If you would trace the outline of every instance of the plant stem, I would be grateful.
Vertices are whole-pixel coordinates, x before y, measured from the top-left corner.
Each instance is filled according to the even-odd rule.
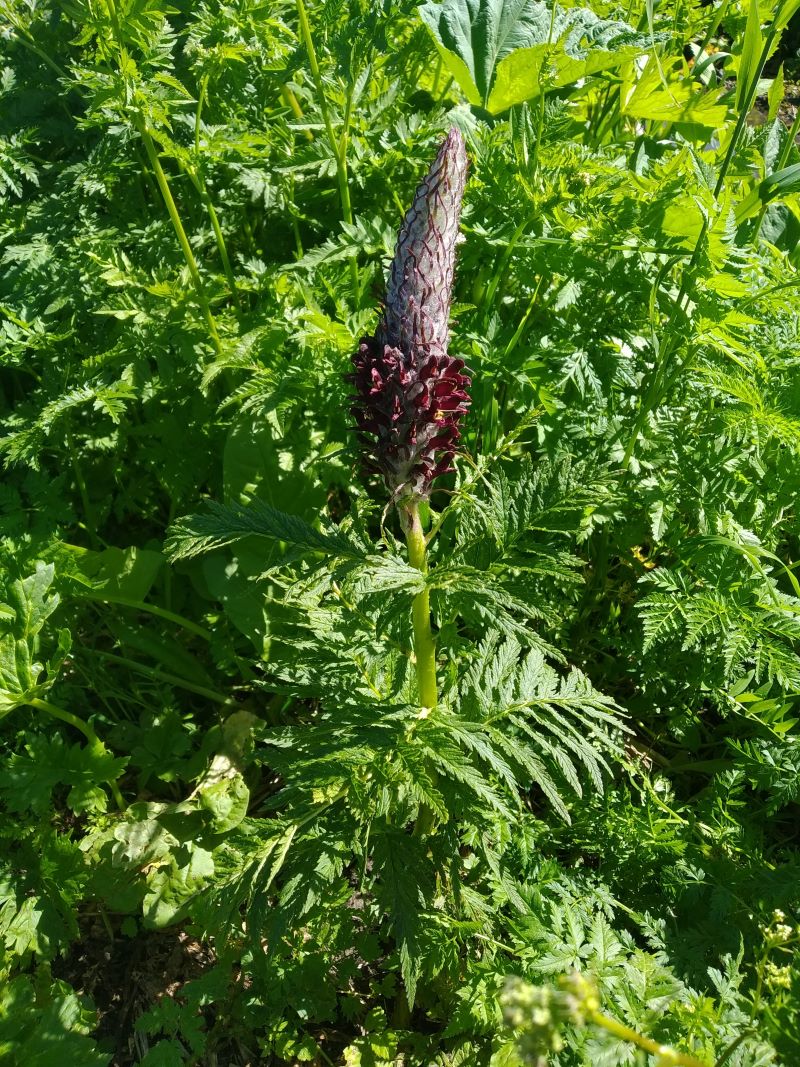
[[[297,208],[294,196],[294,190],[295,186],[294,175],[290,175],[288,180],[289,184],[289,193],[287,197],[287,208],[291,221],[292,230],[295,242],[296,256],[298,260],[303,258],[304,250],[298,222],[298,215]]]
[[[201,276],[166,177],[162,167],[151,135],[141,120],[137,120],[137,126],[162,196],[174,228],[192,279],[199,305],[206,321],[213,346],[218,356],[222,355],[222,347],[215,320],[212,314]]]
[[[5,5],[3,14],[17,35],[18,41],[36,55],[61,79],[67,82],[68,78],[66,71],[53,61],[49,55],[37,45],[36,41],[31,32],[13,19],[9,12],[9,5]]]
[[[163,169],[151,134],[147,127],[145,120],[140,114],[134,113],[131,117],[132,123],[139,133],[175,231],[191,276],[199,306],[206,321],[213,346],[218,356],[222,355],[223,349],[198,267]],[[127,53],[115,0],[108,0],[108,7],[118,52],[120,73],[122,73]],[[195,139],[200,135],[196,124]]]
[[[288,84],[284,83],[281,87],[280,92],[285,104],[290,108],[298,122],[305,122],[305,117],[295,94]],[[311,143],[314,139],[312,131],[306,128],[304,132],[305,139]]]
[[[224,237],[216,210],[207,189],[204,179],[198,175],[190,174],[190,178],[197,183],[196,187],[207,210],[210,219],[218,250],[229,289],[237,305],[241,308],[241,298],[237,288]]]
[[[312,75],[325,128],[336,165],[339,194],[343,221],[352,226],[353,217],[348,178],[346,154],[349,122],[352,114],[352,91],[348,90],[345,114],[341,137],[337,139],[334,132],[304,1],[296,0],[300,32],[308,57]],[[359,297],[359,284],[357,263],[354,256],[349,256],[349,267],[354,298],[357,304]]]
[[[419,700],[422,706],[433,709],[438,705],[435,646],[431,628],[429,592],[427,588],[415,596],[412,606],[412,617],[414,636],[414,647]],[[426,542],[420,519],[418,502],[414,502],[403,509],[403,525],[408,549],[409,563],[423,574],[427,573]]]
[[[27,701],[28,705],[46,713],[70,725],[82,733],[92,748],[105,748],[93,729],[84,719],[48,701],[34,696]],[[127,808],[116,781],[111,780],[107,783],[117,805],[122,812]]]
[[[443,61],[440,53],[438,57],[434,75],[433,84],[431,91],[431,96],[436,100],[439,89],[439,84],[443,66]]]
[[[779,171],[785,166],[792,148],[794,147],[797,136],[800,131],[800,107],[797,112],[789,131],[788,135],[782,147],[778,158],[773,168],[773,172]],[[754,232],[753,241],[754,246],[758,243],[764,219],[769,205],[765,203],[761,207]]]
[[[488,328],[494,308],[495,296],[498,288],[507,274],[512,256],[518,243],[539,213],[539,209],[526,216],[516,227],[506,245],[500,258],[497,266],[487,284],[485,293],[482,299],[484,307],[483,324],[484,330]]]
[[[538,100],[536,137],[531,162],[531,178],[535,179],[538,172],[540,149],[543,132],[546,100],[546,93],[550,87],[543,78],[540,87],[540,95]],[[547,42],[548,50],[552,43],[557,3],[552,0]]]
[[[183,616],[151,603],[92,590],[88,590],[80,595],[91,601],[99,603],[114,604],[158,617],[175,624],[207,641],[211,641],[212,635],[209,630]]]
[[[425,708],[434,709],[438,703],[435,645],[431,629],[429,592],[427,588],[416,595],[412,604],[412,615],[415,662],[419,703]],[[423,574],[427,573],[427,545],[420,518],[418,502],[414,502],[400,509],[401,521],[405,534],[408,549],[409,563]],[[416,838],[426,837],[432,830],[435,819],[434,811],[426,805],[421,804],[413,832]],[[429,767],[431,781],[435,784],[437,776],[434,767]]]
[[[702,1061],[689,1054],[662,1045],[642,1035],[614,1019],[598,1011],[591,1011],[590,1016],[591,1021],[615,1036],[655,1055],[668,1055],[668,1062],[679,1067],[707,1067]]]
[[[94,549],[98,548],[99,542],[96,532],[93,512],[91,508],[86,484],[72,435],[71,430],[67,429],[66,436],[66,442],[69,453],[75,479],[81,500],[87,530],[91,544]]]
[[[47,713],[79,730],[92,745],[100,744],[99,739],[90,725],[81,718],[66,710],[41,698],[33,697],[27,703],[31,706]]]
[[[698,57],[702,60],[704,53],[710,42],[712,37],[715,36],[718,28],[723,22],[727,11],[729,0],[723,0],[718,8],[712,11],[703,40],[698,53]]]
[[[110,662],[116,663],[142,674],[197,694],[209,700],[222,705],[235,704],[233,698],[206,687],[189,681],[171,673],[162,671],[122,656],[102,651],[94,651],[95,655]]]
[[[666,380],[669,362],[683,334],[676,328],[679,315],[683,312],[687,295],[711,224],[711,215],[706,213],[690,260],[683,271],[680,288],[664,331],[665,339],[648,388],[642,401],[622,462],[622,471],[628,471],[637,442],[649,414],[659,404],[662,383]],[[715,200],[719,199],[739,141],[745,126],[746,118],[754,103],[761,74],[770,54],[775,34],[771,31],[764,42],[759,63],[746,93],[718,175],[713,194]]]
[[[224,236],[222,232],[217,213],[207,189],[205,180],[200,169],[200,141],[202,109],[206,100],[209,77],[207,73],[202,77],[195,116],[195,136],[194,140],[195,154],[195,163],[193,167],[187,168],[187,173],[207,209],[230,292],[239,307],[240,299],[230,261]]]
[[[194,139],[195,157],[199,160],[200,152],[201,116],[207,93],[209,78],[209,74],[204,74],[201,80],[195,115]]]

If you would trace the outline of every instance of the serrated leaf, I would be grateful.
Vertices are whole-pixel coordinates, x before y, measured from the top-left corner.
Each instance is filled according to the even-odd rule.
[[[37,661],[38,636],[46,620],[55,610],[59,602],[58,594],[48,595],[54,576],[54,566],[39,562],[33,575],[11,583],[7,593],[9,612],[0,617],[0,715],[6,714],[34,697],[43,694],[52,683],[70,647],[70,634],[65,630],[61,632],[55,654],[48,665],[46,679],[42,678],[46,670],[45,665]]]
[[[367,554],[367,547],[354,536],[331,525],[324,526],[322,531],[317,530],[299,517],[279,511],[263,501],[255,499],[248,505],[224,505],[210,501],[208,513],[188,516],[174,524],[170,529],[166,547],[171,559],[189,559],[212,551],[249,536],[258,536],[286,543],[302,551],[313,551],[346,558],[363,559]]]
[[[402,976],[409,1007],[413,1008],[421,966],[420,915],[431,887],[431,873],[426,859],[425,846],[420,840],[387,827],[382,830],[375,843],[375,866],[379,879],[378,894],[388,912],[399,950]]]
[[[440,3],[429,0],[419,8],[420,15],[431,33],[443,59],[470,103],[487,107],[495,115],[540,93],[544,86],[570,85],[590,73],[618,65],[630,55],[622,47],[630,44],[633,53],[648,48],[648,41],[626,24],[602,19],[586,8],[567,9],[534,0],[444,0]],[[545,62],[549,69],[542,73]]]

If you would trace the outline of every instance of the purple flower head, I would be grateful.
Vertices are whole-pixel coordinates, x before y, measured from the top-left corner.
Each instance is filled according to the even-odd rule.
[[[388,279],[385,309],[375,337],[364,337],[352,359],[355,370],[348,378],[357,388],[352,411],[369,468],[382,474],[394,501],[428,498],[434,478],[450,470],[460,435],[458,425],[470,402],[466,390],[471,382],[462,360],[448,356],[449,318],[460,212],[467,170],[467,157],[462,134],[453,127],[443,143],[428,174],[419,187],[403,222]]]

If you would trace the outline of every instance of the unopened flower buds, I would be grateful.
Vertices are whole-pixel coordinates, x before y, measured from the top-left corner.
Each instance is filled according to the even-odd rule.
[[[428,174],[419,187],[403,222],[388,279],[386,305],[375,337],[364,337],[353,357],[354,371],[350,378],[356,389],[353,411],[368,467],[382,474],[394,502],[426,500],[436,477],[449,471],[459,438],[459,421],[470,403],[466,390],[471,383],[462,360],[448,356],[449,318],[460,212],[467,169],[467,158],[462,134],[453,127],[443,143]]]

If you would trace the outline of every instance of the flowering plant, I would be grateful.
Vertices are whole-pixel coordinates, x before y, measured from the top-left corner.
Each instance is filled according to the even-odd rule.
[[[466,390],[471,382],[462,360],[448,355],[449,321],[460,213],[467,169],[467,155],[461,131],[451,127],[425,179],[420,184],[402,224],[388,278],[386,303],[376,336],[363,338],[353,358],[354,372],[348,377],[356,388],[353,411],[368,467],[382,475],[393,502],[397,503],[408,546],[410,564],[426,572],[426,541],[420,521],[419,503],[429,497],[434,479],[450,470],[459,437],[459,423],[469,404]],[[431,629],[428,589],[416,595],[412,608],[419,699],[424,706],[433,707],[438,703],[434,643]]]
[[[369,467],[382,475],[394,502],[418,502],[429,497],[434,478],[449,471],[459,437],[459,421],[470,403],[466,391],[470,383],[463,361],[448,355],[449,319],[460,211],[467,170],[467,157],[461,132],[453,127],[441,146],[430,171],[419,186],[402,225],[388,279],[385,309],[375,337],[364,337],[353,357],[354,371],[349,377],[356,389],[353,412]]]

